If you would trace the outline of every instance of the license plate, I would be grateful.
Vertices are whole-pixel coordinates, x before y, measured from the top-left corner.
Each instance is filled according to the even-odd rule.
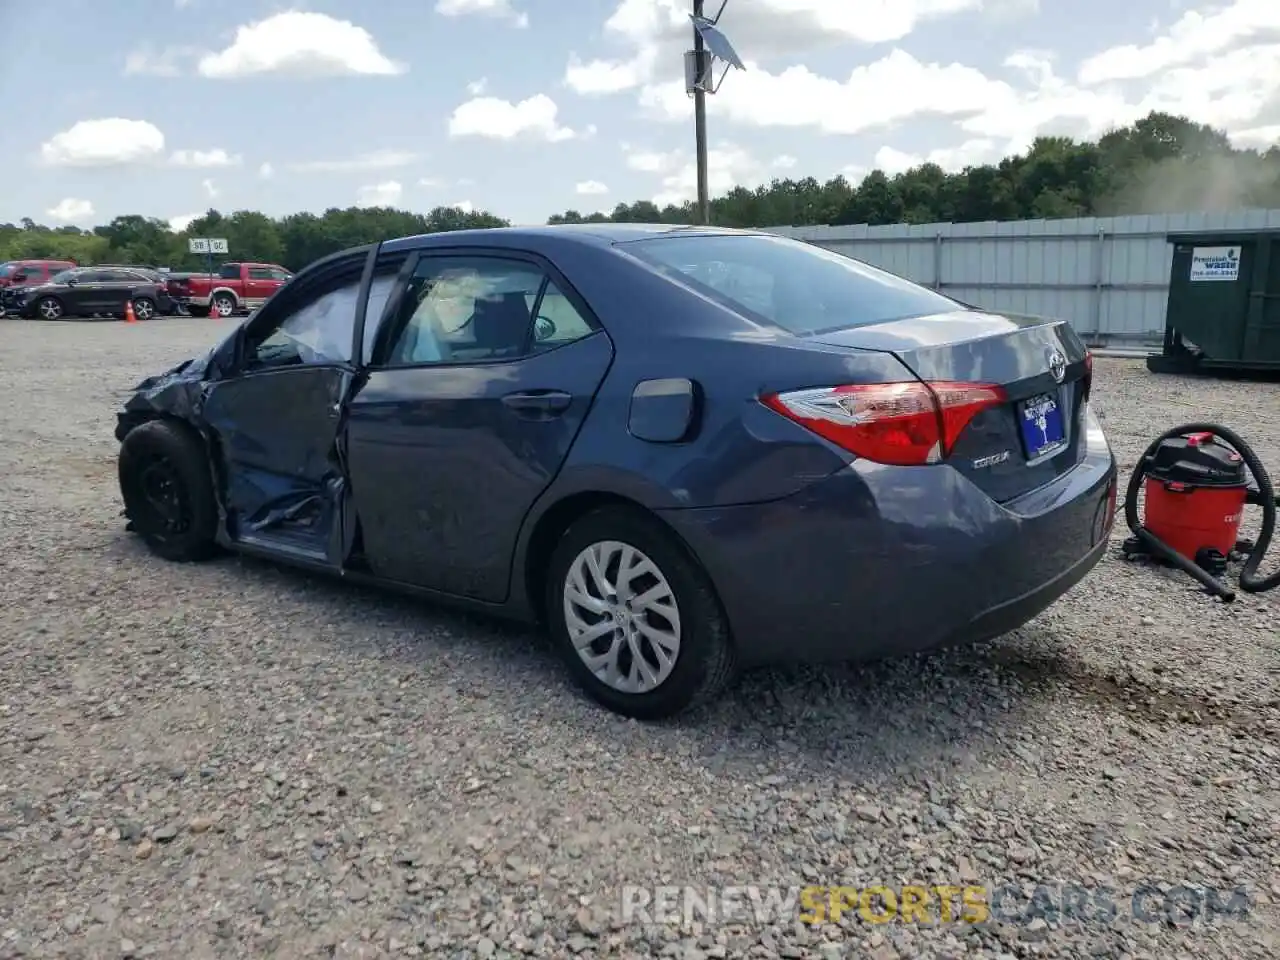
[[[1038,459],[1063,446],[1065,442],[1063,417],[1056,397],[1049,393],[1029,399],[1020,405],[1021,428],[1028,461]]]

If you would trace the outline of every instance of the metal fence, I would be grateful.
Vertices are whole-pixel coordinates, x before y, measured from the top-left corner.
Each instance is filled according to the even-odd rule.
[[[953,298],[989,309],[1065,318],[1091,345],[1138,345],[1162,340],[1173,250],[1165,237],[1175,232],[1231,232],[1280,228],[1280,210],[1249,210],[1236,212],[923,225],[775,227],[772,232],[808,241],[856,258],[935,289]]]

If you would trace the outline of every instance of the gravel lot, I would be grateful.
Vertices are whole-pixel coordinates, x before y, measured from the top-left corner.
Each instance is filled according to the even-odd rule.
[[[144,325],[0,323],[0,523],[6,546],[0,565],[0,956],[166,957],[469,956],[875,957],[1275,957],[1280,915],[1280,653],[1280,592],[1223,606],[1197,594],[1189,579],[1112,559],[1035,624],[992,645],[865,669],[776,671],[748,676],[721,704],[673,725],[644,726],[619,720],[582,700],[538,640],[520,631],[235,557],[192,568],[155,561],[122,529],[115,476],[114,407],[132,383],[206,346],[227,327],[217,321],[163,320]],[[838,925],[651,926],[622,922],[622,885],[908,884],[1082,884],[1116,889],[1121,917],[1112,923],[867,924],[851,913]],[[1138,361],[1098,360],[1096,400],[1126,471],[1154,431],[1201,416],[1238,427],[1280,474],[1280,386],[1152,377]],[[1193,925],[1131,920],[1126,895],[1153,881],[1250,889],[1250,916]]]

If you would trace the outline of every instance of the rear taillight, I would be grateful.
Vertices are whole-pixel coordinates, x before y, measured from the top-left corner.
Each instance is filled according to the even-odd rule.
[[[883,464],[898,465],[921,465],[939,462],[949,454],[960,434],[979,412],[1008,402],[1004,389],[995,385],[948,382],[869,384],[802,390],[770,395],[761,398],[767,406],[855,455]]]
[[[1085,366],[1085,372],[1083,382],[1082,399],[1087,400],[1090,395],[1094,360],[1092,351],[1086,348],[1084,360]]]

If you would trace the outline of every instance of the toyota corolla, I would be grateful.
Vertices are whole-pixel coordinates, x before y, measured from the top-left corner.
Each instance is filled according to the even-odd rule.
[[[805,243],[761,233],[665,226],[596,224],[444,233],[393,240],[338,253],[302,271],[208,354],[143,382],[118,416],[119,476],[129,526],[162,558],[191,562],[230,549],[542,624],[589,695],[615,711],[642,719],[670,716],[719,692],[741,667],[787,660],[827,661],[875,658],[990,638],[1025,624],[1079,582],[1103,556],[1114,515],[1116,463],[1090,406],[1091,355],[1066,322],[981,311],[863,263]]]

